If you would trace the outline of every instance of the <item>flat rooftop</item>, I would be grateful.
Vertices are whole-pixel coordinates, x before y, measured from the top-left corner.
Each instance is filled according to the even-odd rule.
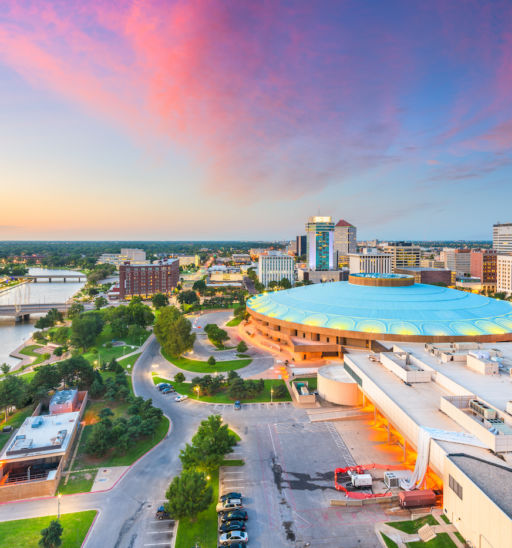
[[[479,443],[472,433],[461,426],[454,420],[439,409],[441,397],[454,395],[434,382],[411,383],[407,385],[382,365],[369,359],[368,351],[352,351],[346,355],[386,394],[419,426],[451,432],[457,432],[466,434],[474,439],[477,444]],[[444,449],[447,454],[463,452],[486,461],[503,464],[503,461],[483,447],[443,440],[435,440]],[[406,346],[399,343],[400,348]],[[417,357],[419,353],[413,352]]]
[[[79,418],[79,412],[71,412],[52,415],[41,415],[27,418],[15,434],[4,448],[0,456],[0,460],[5,461],[19,460],[29,457],[55,455],[64,454],[68,447],[70,439]]]
[[[425,345],[420,343],[406,343],[400,342],[396,345],[401,349],[409,352],[434,369],[442,373],[455,382],[500,410],[505,411],[507,402],[512,400],[512,376],[506,372],[502,372],[498,375],[482,375],[468,368],[464,362],[455,362],[442,363],[434,356],[425,351]],[[479,350],[487,350],[496,349],[501,351],[506,361],[512,362],[512,343],[482,343]],[[470,350],[457,351],[456,354],[468,354]],[[383,342],[387,347],[390,343]]]
[[[439,409],[441,397],[452,395],[451,393],[433,382],[412,383],[409,387],[393,373],[379,363],[371,361],[368,356],[368,351],[352,351],[346,356],[354,361],[359,368],[378,385],[381,390],[385,393],[419,425],[432,428],[458,432],[466,432],[463,428]]]

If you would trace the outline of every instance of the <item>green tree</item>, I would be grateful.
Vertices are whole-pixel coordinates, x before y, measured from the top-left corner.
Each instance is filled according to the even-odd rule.
[[[179,372],[174,376],[174,381],[177,383],[183,383],[185,380],[185,376],[183,373]]]
[[[283,398],[288,394],[288,390],[284,384],[280,384],[273,388],[273,396],[278,399]]]
[[[237,348],[237,352],[239,353],[243,353],[247,352],[248,348],[246,343],[244,343],[246,342],[242,340],[238,343]]]
[[[204,331],[206,332],[209,339],[214,345],[218,347],[222,347],[225,341],[229,339],[228,333],[224,330],[220,328],[215,324],[208,324],[204,327]]]
[[[48,364],[47,365],[43,365],[37,368],[35,374],[30,383],[29,390],[36,401],[47,398],[49,391],[58,388],[61,383],[62,379],[61,375],[57,366]]]
[[[72,319],[75,317],[80,315],[84,310],[84,306],[80,303],[75,302],[73,303],[72,303],[68,310],[67,314],[70,319]]]
[[[145,327],[151,325],[154,320],[154,315],[149,306],[145,305],[138,301],[132,300],[128,307],[128,312],[130,316],[130,323],[141,327]]]
[[[207,509],[213,499],[213,492],[212,487],[208,485],[205,476],[202,472],[191,470],[183,470],[180,476],[176,476],[171,483],[166,493],[167,502],[165,504],[165,508],[173,518],[179,520],[184,518],[195,519],[198,513]]]
[[[110,324],[113,337],[117,339],[122,339],[127,336],[128,332],[128,325],[125,319],[121,317],[116,317],[111,320]]]
[[[102,331],[104,324],[103,318],[99,312],[91,312],[81,314],[73,318],[71,329],[71,338],[72,344],[76,347],[86,349],[90,348],[94,343],[96,338]]]
[[[102,296],[100,296],[96,298],[94,302],[96,310],[98,310],[102,308],[108,304],[108,300],[104,297]]]
[[[154,332],[157,339],[164,350],[171,356],[178,357],[186,351],[192,349],[195,339],[195,334],[191,333],[192,326],[189,320],[185,318],[176,307],[164,307],[161,312],[155,323]]]
[[[208,365],[213,366],[216,364],[216,360],[215,360],[214,356],[210,356],[207,361]]]
[[[7,374],[4,380],[0,384],[0,406],[5,410],[5,418],[6,420],[11,407],[21,408],[26,399],[27,391],[27,387],[25,382],[21,377],[13,375]]]
[[[284,277],[280,280],[279,285],[279,286],[283,288],[284,289],[290,289],[292,286],[291,282],[288,278]]]
[[[192,443],[186,445],[185,449],[180,452],[180,459],[184,468],[198,468],[208,471],[212,471],[219,467],[224,459],[225,454],[231,452],[233,447],[236,443],[235,439],[229,431],[228,426],[224,424],[220,415],[212,415],[202,421],[196,433],[192,439]]]
[[[43,529],[41,532],[41,538],[39,541],[39,546],[46,548],[55,548],[61,545],[62,541],[61,537],[63,532],[63,528],[58,520],[52,520],[48,528]]]
[[[200,300],[199,299],[195,291],[191,290],[186,290],[188,291],[182,291],[178,294],[177,299],[180,304],[192,304],[196,303]]]
[[[207,287],[206,283],[204,279],[200,279],[202,280],[196,280],[193,285],[192,288],[193,291],[196,291],[202,294],[206,291]]]
[[[162,308],[169,305],[169,300],[166,294],[158,293],[152,296],[152,303],[155,308],[158,309]]]
[[[81,389],[88,388],[92,384],[95,379],[94,369],[86,359],[82,356],[74,356],[66,360],[60,361],[57,366],[60,377],[66,386],[71,387],[77,387]]]

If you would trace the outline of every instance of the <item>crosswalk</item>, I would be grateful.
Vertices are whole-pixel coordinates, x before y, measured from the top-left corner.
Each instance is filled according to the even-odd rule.
[[[242,403],[242,406],[239,412],[248,412],[253,411],[259,409],[265,409],[284,408],[292,406],[292,402],[265,402],[263,403]],[[233,409],[233,404],[211,404],[211,409],[215,412],[220,412]]]
[[[337,430],[332,423],[328,422],[323,423],[331,435],[332,439],[342,455],[343,459],[347,466],[355,466],[356,462],[353,457],[345,443]]]

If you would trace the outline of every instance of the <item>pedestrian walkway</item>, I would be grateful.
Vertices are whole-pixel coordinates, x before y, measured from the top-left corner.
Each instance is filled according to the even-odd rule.
[[[408,534],[384,522],[375,523],[375,532],[382,546],[386,546],[381,534],[385,535],[397,544],[398,548],[407,548],[407,544],[413,542],[420,542],[421,540],[419,534]],[[455,534],[457,530],[453,524],[449,524],[444,522],[441,517],[442,511],[437,509],[432,511],[432,515],[439,524],[430,526],[436,535],[442,533],[447,533],[457,548],[464,548],[465,544],[459,540]]]

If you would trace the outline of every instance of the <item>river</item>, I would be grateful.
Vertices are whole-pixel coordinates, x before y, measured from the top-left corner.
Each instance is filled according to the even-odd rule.
[[[49,283],[43,282],[27,283],[0,294],[0,304],[33,303],[55,303],[64,302],[83,287],[84,282],[55,282]],[[13,365],[19,361],[9,356],[11,352],[29,338],[34,331],[34,323],[37,319],[32,319],[30,323],[15,324],[13,319],[0,318],[0,364],[5,363]],[[76,272],[67,270],[55,270],[36,268],[29,268],[29,274],[76,274]]]

